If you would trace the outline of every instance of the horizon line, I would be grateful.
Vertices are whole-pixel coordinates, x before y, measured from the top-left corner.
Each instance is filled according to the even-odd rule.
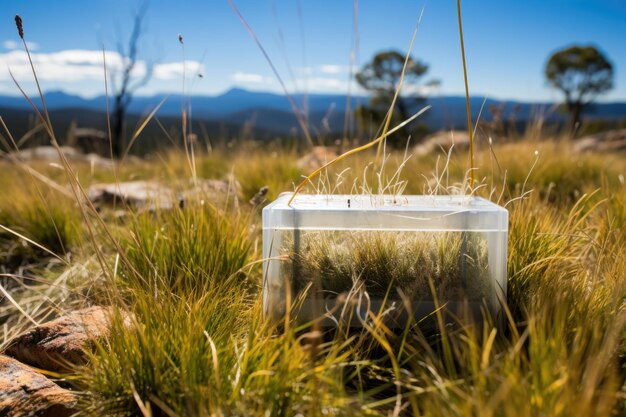
[[[268,94],[280,97],[288,96],[282,92],[263,90],[249,89],[237,86],[232,86],[214,94],[207,93],[193,94],[187,95],[192,98],[216,98],[227,94],[233,91],[242,91],[251,94]],[[523,104],[554,104],[562,102],[564,100],[533,99],[503,98],[481,93],[470,94],[470,98],[477,99],[491,100],[504,103],[511,102]],[[104,93],[86,96],[61,89],[53,89],[44,92],[44,95],[61,93],[67,96],[77,97],[83,100],[91,100],[105,97]],[[347,97],[347,93],[331,92],[325,92],[297,92],[289,93],[290,96],[336,96]],[[150,98],[168,96],[172,96],[179,97],[184,95],[178,92],[156,92],[152,94],[135,94],[134,97],[139,98]],[[461,98],[466,99],[464,93],[457,93],[451,92],[425,96],[424,99],[451,98]],[[621,98],[603,99],[596,100],[593,104],[605,104],[626,103],[626,97]],[[21,94],[12,94],[4,92],[0,93],[0,97],[18,98],[23,97]],[[369,94],[351,94],[351,97],[358,98],[367,98]],[[109,93],[108,97],[115,97]],[[30,94],[33,96],[38,96],[38,94]]]

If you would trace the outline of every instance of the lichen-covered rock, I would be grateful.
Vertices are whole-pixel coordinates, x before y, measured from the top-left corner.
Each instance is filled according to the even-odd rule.
[[[160,209],[170,209],[174,206],[176,199],[172,190],[154,181],[131,181],[106,184],[93,184],[88,188],[87,193],[90,200],[95,203],[102,204],[124,206],[126,205],[140,209],[147,209],[151,210]]]
[[[191,183],[191,187],[180,194],[180,201],[185,202],[189,200],[207,200],[211,202],[217,202],[221,201],[225,198],[237,198],[241,189],[239,182],[233,178],[226,177],[225,179],[197,179],[196,183]]]
[[[10,356],[35,367],[57,372],[67,371],[74,364],[83,364],[85,360],[85,352],[92,347],[95,340],[101,340],[109,335],[110,329],[111,308],[95,306],[74,312],[33,328],[13,341],[5,353]]]
[[[626,151],[626,129],[621,129],[617,130],[613,130],[593,135],[586,136],[575,140],[573,149],[577,152],[611,152]]]
[[[72,409],[76,403],[76,396],[70,391],[62,388],[47,378],[14,359],[0,355],[0,415],[13,417],[22,416],[55,417],[69,416],[74,413]]]
[[[241,187],[235,179],[227,178],[222,180],[214,179],[199,179],[194,183],[184,184],[180,187],[169,187],[155,181],[130,181],[126,182],[93,184],[87,190],[87,195],[92,202],[98,206],[115,206],[119,208],[124,208],[128,207],[140,210],[170,210],[177,206],[184,207],[188,200],[207,200],[213,202],[222,201],[225,197],[237,198]]]
[[[7,153],[0,155],[0,160],[17,161],[28,163],[35,161],[42,161],[54,163],[62,163],[58,150],[53,146],[38,146]],[[60,149],[66,159],[71,162],[79,162],[88,163],[93,166],[104,169],[110,169],[114,166],[114,162],[107,158],[94,153],[83,153],[80,149],[69,146],[61,146]],[[108,140],[106,150],[108,153]]]

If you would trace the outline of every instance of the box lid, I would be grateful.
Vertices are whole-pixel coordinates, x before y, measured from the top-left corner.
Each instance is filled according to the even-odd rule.
[[[429,230],[452,231],[508,231],[508,210],[481,197],[457,195],[433,195],[429,196],[411,195],[404,196],[382,195],[318,195],[298,194],[291,205],[287,204],[293,193],[283,193],[273,202],[263,209],[263,227],[277,229],[303,229],[326,230],[356,229],[371,230]]]

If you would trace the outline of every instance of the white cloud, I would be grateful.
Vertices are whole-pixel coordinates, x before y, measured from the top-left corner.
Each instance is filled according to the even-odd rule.
[[[339,74],[345,71],[343,66],[331,64],[326,64],[328,65],[320,65],[319,67],[319,71],[324,74]]]
[[[307,88],[311,93],[322,92],[345,93],[348,88],[348,84],[347,80],[343,80],[334,78],[314,77],[311,77],[304,80],[298,80],[298,84],[303,86],[306,81]]]
[[[270,84],[273,82],[273,78],[264,76],[259,74],[241,72],[237,71],[231,76],[231,80],[234,82],[252,84],[256,84],[265,83]]]
[[[103,93],[104,87],[103,52],[99,50],[70,49],[53,52],[32,52],[31,55],[39,80],[45,90],[50,91],[54,89],[70,92],[84,96],[92,96]],[[296,80],[286,77],[285,81],[290,91],[306,91],[312,93],[345,93],[348,89],[347,67],[328,65],[318,65],[311,67],[296,67]],[[198,73],[206,75],[204,66],[198,61],[156,63],[153,68],[153,77],[149,84],[142,88],[138,94],[151,94],[167,91],[179,91],[181,77],[196,78]],[[259,91],[271,91],[282,93],[279,83],[272,76],[246,71],[237,71],[220,78],[213,77],[197,86],[193,93],[214,93],[225,88],[230,84]],[[34,91],[33,78],[27,54],[19,49],[0,51],[0,89],[16,92],[7,69],[10,69],[17,80],[28,92]],[[125,59],[116,51],[106,51],[107,72],[110,78],[109,88],[114,89],[117,76],[124,67]],[[137,79],[145,75],[147,68],[146,61],[138,61],[131,75]],[[355,95],[359,89],[353,82],[351,91]]]
[[[184,64],[181,62],[173,62],[154,65],[153,74],[154,78],[158,80],[166,80],[179,79],[184,75],[187,77],[196,76],[204,73],[204,67],[200,62],[187,60]]]
[[[3,46],[5,49],[12,50],[17,48],[18,46],[16,41],[12,40],[7,40],[3,42]]]
[[[422,85],[414,85],[404,86],[402,90],[402,94],[414,94],[424,96],[429,96],[440,92],[440,85],[435,83],[429,83]]]
[[[84,50],[66,50],[52,53],[32,53],[31,56],[38,78],[43,81],[62,81],[103,80],[104,72],[102,51]],[[31,69],[26,52],[16,50],[0,54],[0,80],[10,80],[9,72],[6,68],[10,69],[17,80],[28,79],[32,77]],[[106,52],[107,71],[112,72],[120,70],[123,66],[123,59],[117,52]],[[140,76],[146,73],[145,63],[139,61],[133,72],[133,76]]]
[[[334,93],[341,94],[347,92],[348,88],[348,79],[342,79],[341,77],[319,76],[309,76],[305,75],[293,79],[289,78],[284,80],[290,93],[301,93],[305,91],[312,94],[319,93]],[[231,80],[235,86],[242,86],[257,91],[270,91],[280,94],[284,94],[281,86],[271,77],[253,73],[239,72],[232,73]],[[353,81],[352,93],[356,93],[358,89]]]
[[[14,40],[5,40],[2,44],[3,47],[8,50],[14,50],[22,47],[22,44],[17,42]],[[34,51],[38,49],[39,47],[40,46],[36,43],[27,41],[27,45],[29,49],[29,50]]]
[[[36,70],[38,78],[42,81],[72,83],[83,81],[103,81],[104,74],[103,53],[98,50],[65,50],[51,53],[30,53]],[[28,58],[24,51],[14,50],[4,53],[0,53],[0,81],[10,80],[9,68],[18,81],[32,79],[32,74]],[[156,64],[153,69],[153,77],[158,80],[171,80],[183,76],[183,69],[188,76],[194,76],[204,68],[198,61],[186,61],[184,66],[182,62],[175,62]],[[118,73],[124,68],[125,58],[116,52],[106,51],[107,72],[111,75]],[[145,61],[138,61],[131,73],[133,77],[141,77],[146,74],[147,66]]]

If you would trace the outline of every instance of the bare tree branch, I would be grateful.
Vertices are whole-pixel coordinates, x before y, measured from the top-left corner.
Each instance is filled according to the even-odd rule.
[[[126,45],[119,39],[117,43],[117,49],[122,59],[122,68],[117,77],[112,77],[112,85],[114,89],[113,123],[112,138],[114,156],[120,157],[124,149],[124,130],[128,108],[131,104],[134,93],[140,88],[146,85],[152,77],[154,65],[152,62],[146,63],[145,71],[139,79],[136,79],[134,72],[140,63],[139,58],[139,46],[142,35],[145,29],[144,23],[149,3],[144,1],[135,13],[133,19],[133,26],[130,36]]]

